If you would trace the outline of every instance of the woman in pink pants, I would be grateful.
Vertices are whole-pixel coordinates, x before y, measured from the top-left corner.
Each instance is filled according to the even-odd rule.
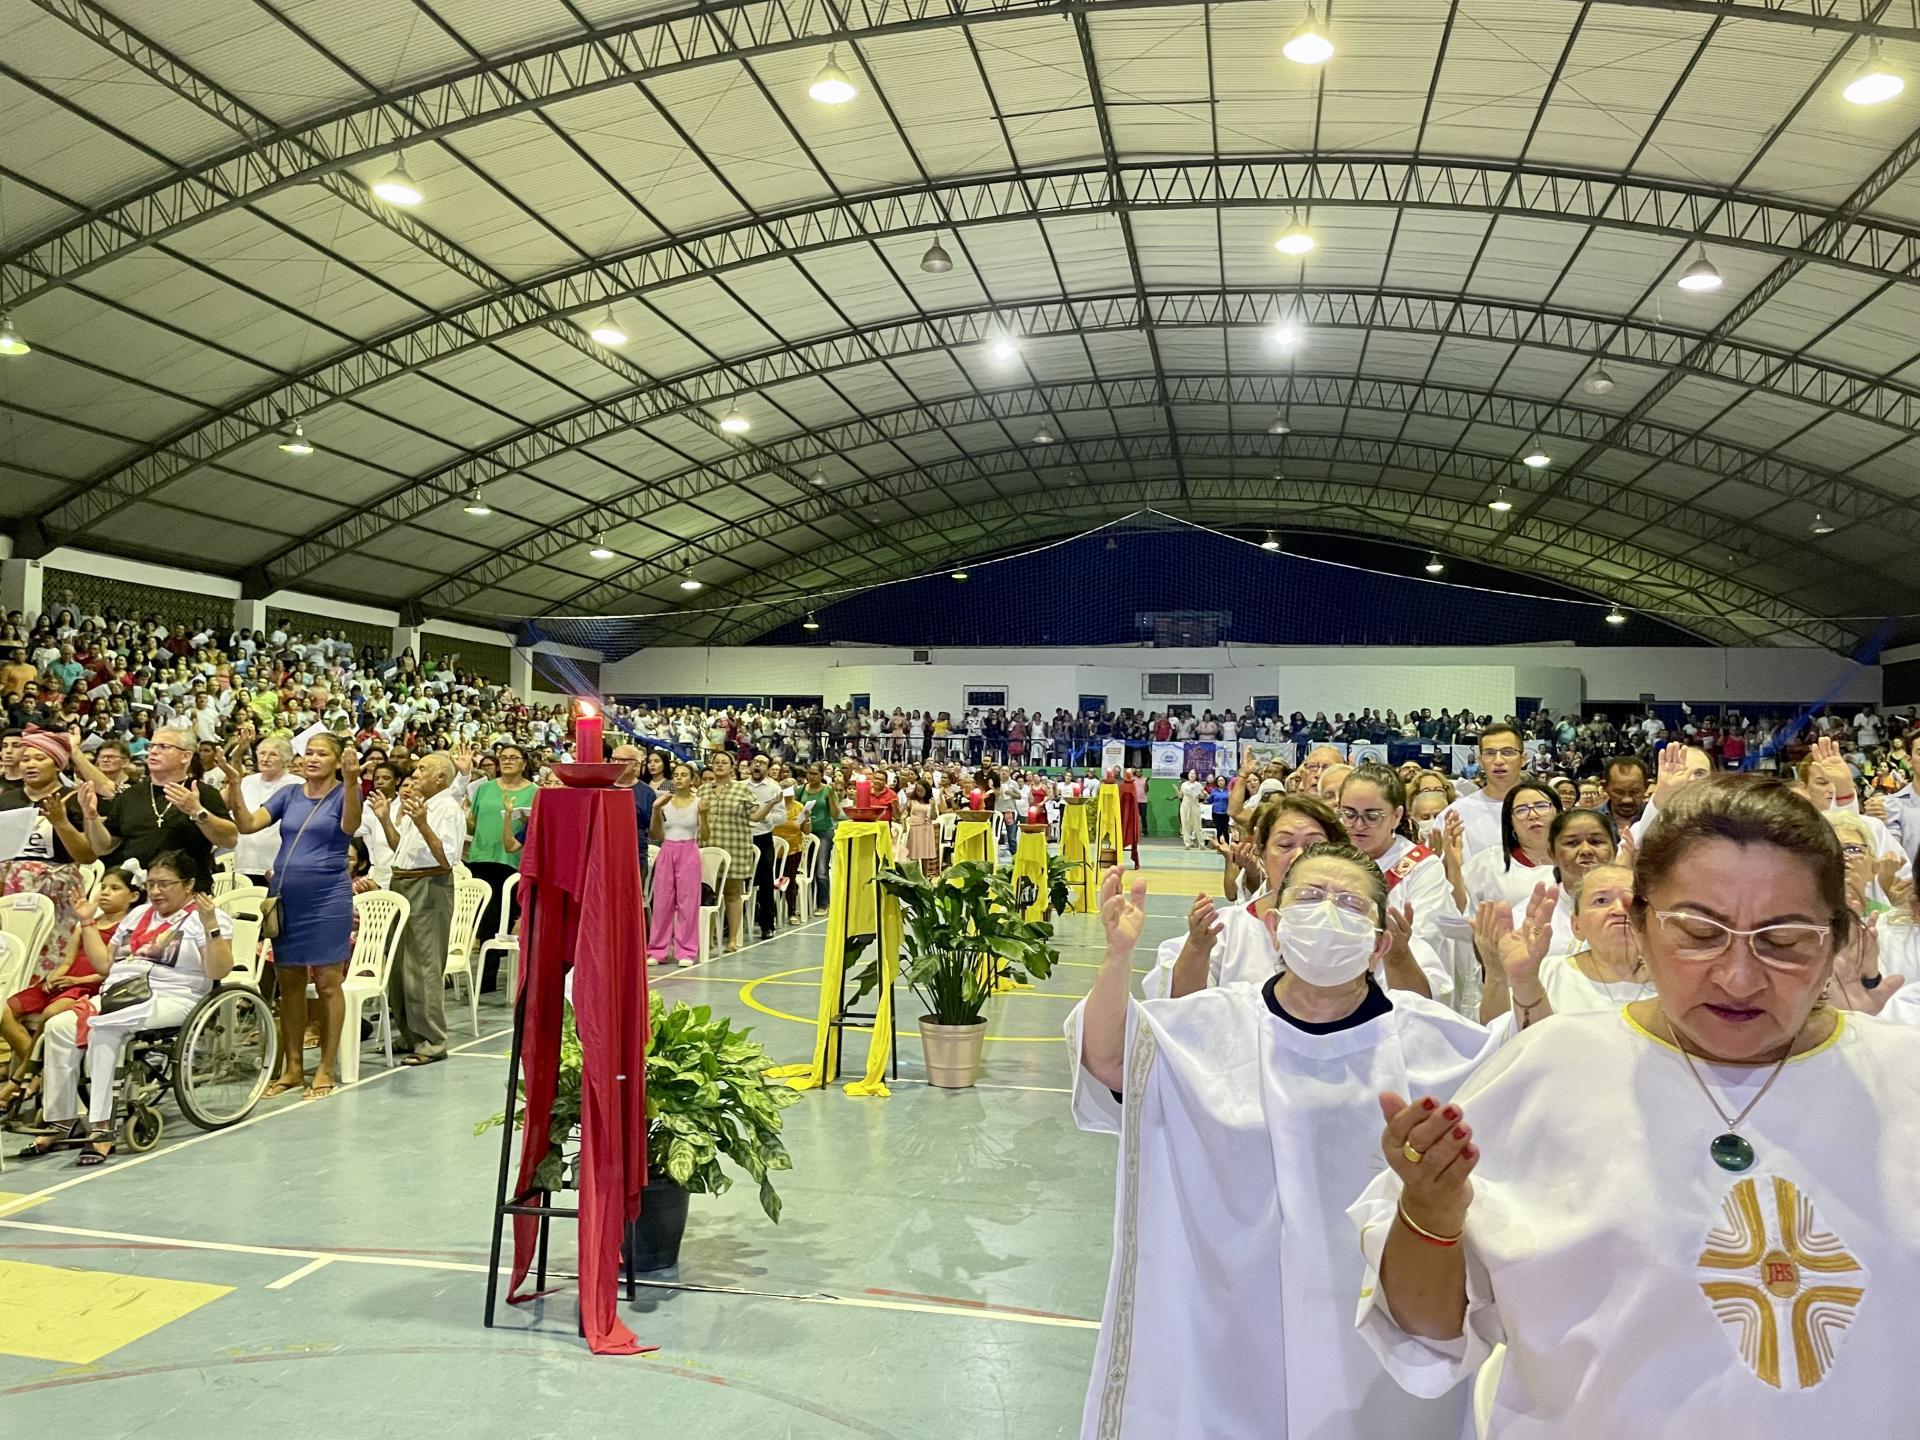
[[[702,818],[701,800],[694,792],[694,775],[691,767],[682,761],[672,767],[670,795],[654,805],[650,836],[654,846],[652,895],[648,929],[650,962],[664,962],[671,950],[682,967],[696,963],[701,901],[700,833]]]

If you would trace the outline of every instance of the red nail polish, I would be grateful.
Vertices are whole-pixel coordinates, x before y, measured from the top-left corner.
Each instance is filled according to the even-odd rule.
[[[1436,1107],[1436,1102],[1430,1097],[1422,1101],[1422,1108],[1427,1111],[1432,1112]]]
[[[1464,1127],[1456,1127],[1453,1131],[1453,1137],[1458,1140],[1466,1140],[1468,1132]]]
[[[1444,1118],[1451,1121],[1459,1118],[1459,1112],[1450,1105],[1444,1113]]]

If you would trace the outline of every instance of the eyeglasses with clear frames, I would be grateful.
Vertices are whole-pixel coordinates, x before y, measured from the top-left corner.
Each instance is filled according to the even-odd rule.
[[[1687,963],[1707,963],[1727,953],[1735,937],[1746,939],[1755,958],[1769,968],[1789,973],[1801,971],[1816,965],[1830,953],[1832,927],[1807,923],[1784,923],[1743,930],[1688,910],[1653,911],[1677,958]]]
[[[1515,819],[1536,818],[1554,813],[1558,807],[1549,802],[1541,801],[1515,805],[1511,813]]]
[[[1364,811],[1359,811],[1349,807],[1342,807],[1337,813],[1344,824],[1350,826],[1364,821],[1369,827],[1378,825],[1388,818],[1389,812],[1379,809],[1371,809]]]
[[[1370,920],[1375,919],[1376,907],[1372,897],[1351,892],[1337,891],[1314,885],[1302,885],[1286,892],[1284,903],[1289,906],[1297,904],[1314,904],[1330,900],[1337,907]]]
[[[1483,759],[1502,760],[1511,760],[1518,759],[1523,753],[1520,749],[1512,747],[1500,747],[1496,748],[1481,748],[1478,753]]]

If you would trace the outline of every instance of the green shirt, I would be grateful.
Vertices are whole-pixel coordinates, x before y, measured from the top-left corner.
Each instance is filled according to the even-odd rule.
[[[811,833],[821,837],[823,845],[829,842],[836,823],[830,804],[830,787],[824,785],[816,791],[801,787],[796,791],[797,799],[809,810],[811,817]]]
[[[502,838],[503,822],[508,811],[518,811],[521,826],[533,802],[536,786],[530,783],[512,794],[504,790],[497,780],[488,779],[472,791],[470,798],[474,824],[467,850],[467,863],[485,863],[506,865],[517,869],[521,853],[505,851]]]

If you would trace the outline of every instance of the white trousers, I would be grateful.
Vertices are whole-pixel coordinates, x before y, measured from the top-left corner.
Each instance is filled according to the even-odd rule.
[[[106,1126],[112,1122],[114,1107],[114,1080],[121,1056],[129,1040],[142,1031],[180,1025],[198,1003],[195,995],[160,992],[147,1002],[107,1015],[96,1015],[90,1020],[86,1059],[90,1093],[88,1119],[92,1126]],[[78,1084],[80,1049],[77,1043],[77,1018],[70,1010],[55,1016],[44,1029],[44,1114],[49,1123],[66,1123],[79,1115]]]
[[[1182,796],[1179,809],[1179,814],[1183,847],[1194,848],[1202,843],[1203,822],[1200,805],[1197,799]]]

